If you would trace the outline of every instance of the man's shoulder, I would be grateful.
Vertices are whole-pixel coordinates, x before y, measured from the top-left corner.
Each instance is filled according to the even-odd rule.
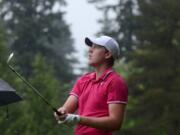
[[[117,72],[113,72],[111,75],[109,82],[109,86],[110,85],[114,87],[119,88],[122,90],[122,89],[127,92],[128,92],[128,86],[126,81],[125,78],[118,73]]]
[[[120,75],[120,74],[115,71],[113,71],[110,77],[110,80],[115,81],[121,82],[125,83],[125,81],[124,77]]]
[[[84,82],[82,81],[87,81],[93,78],[95,74],[95,72],[89,72],[87,73],[86,73],[81,76],[80,76],[78,80]]]

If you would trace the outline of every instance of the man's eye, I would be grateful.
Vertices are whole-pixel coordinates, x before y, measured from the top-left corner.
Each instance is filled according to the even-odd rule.
[[[93,45],[92,48],[102,48],[102,46],[98,45]]]

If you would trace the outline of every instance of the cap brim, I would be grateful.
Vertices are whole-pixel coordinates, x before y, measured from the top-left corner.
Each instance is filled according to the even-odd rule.
[[[86,36],[85,41],[86,45],[91,46],[92,46],[93,42],[87,37]]]

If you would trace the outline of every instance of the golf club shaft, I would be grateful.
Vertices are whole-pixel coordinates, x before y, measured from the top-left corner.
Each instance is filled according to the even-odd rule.
[[[12,66],[8,64],[8,66],[20,79],[34,91],[37,95],[41,97],[41,98],[46,104],[50,106],[53,111],[57,113],[57,115],[59,115],[60,117],[61,113],[59,112],[58,111],[53,105],[52,105],[48,102],[46,98],[42,96],[40,92],[34,87],[26,80],[24,80],[26,79],[22,77]]]

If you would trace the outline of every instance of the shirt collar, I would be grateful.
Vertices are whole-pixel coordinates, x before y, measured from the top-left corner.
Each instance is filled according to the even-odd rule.
[[[103,81],[107,78],[107,76],[114,71],[113,70],[112,68],[107,68],[109,69],[106,69],[102,75],[97,79],[99,80],[96,80],[96,73],[94,72],[93,74],[92,72],[91,79],[92,80],[96,82]]]

